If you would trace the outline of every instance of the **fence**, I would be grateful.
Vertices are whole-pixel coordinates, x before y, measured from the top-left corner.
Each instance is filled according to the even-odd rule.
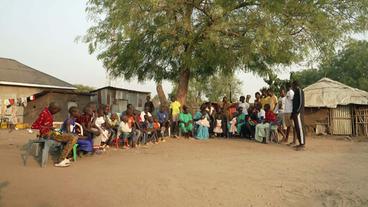
[[[360,136],[368,136],[368,108],[357,108],[354,110],[355,128],[355,135]]]

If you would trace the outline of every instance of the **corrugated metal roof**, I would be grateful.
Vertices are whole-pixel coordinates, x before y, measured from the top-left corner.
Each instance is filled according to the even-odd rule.
[[[71,90],[76,89],[74,86],[68,83],[57,78],[37,70],[32,68],[17,61],[12,59],[4,58],[0,58],[0,85],[5,85],[22,86],[44,88],[66,89]]]
[[[305,96],[305,107],[320,107],[335,108],[339,105],[347,105],[351,104],[364,105],[368,105],[368,92],[355,88],[353,88],[342,83],[332,80],[328,78],[322,78],[322,79],[311,85],[303,89]]]
[[[103,87],[92,91],[90,92],[93,93],[104,89],[108,89],[122,91],[126,91],[136,93],[149,94],[152,92],[139,91],[122,88],[120,88],[109,86],[105,86],[107,87]]]

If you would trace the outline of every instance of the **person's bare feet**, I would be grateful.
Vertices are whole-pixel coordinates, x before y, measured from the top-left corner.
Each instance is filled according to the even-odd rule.
[[[288,143],[287,146],[293,146],[297,143],[292,142],[290,143]]]
[[[305,146],[303,145],[297,145],[296,147],[295,145],[295,150],[298,151],[304,151],[305,150]]]

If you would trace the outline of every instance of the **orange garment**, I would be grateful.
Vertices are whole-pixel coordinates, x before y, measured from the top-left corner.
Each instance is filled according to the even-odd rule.
[[[229,109],[229,113],[230,117],[232,117],[235,111],[236,112],[237,111],[236,106],[231,106],[233,107],[229,107],[228,111]]]
[[[133,115],[129,116],[128,117],[128,121],[129,125],[131,128],[134,127],[135,120]]]
[[[154,122],[153,124],[153,128],[156,129],[160,129],[160,123],[158,122]]]

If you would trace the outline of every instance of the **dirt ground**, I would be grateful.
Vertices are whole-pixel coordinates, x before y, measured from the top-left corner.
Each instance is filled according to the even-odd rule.
[[[81,158],[70,167],[63,169],[53,167],[51,162],[47,168],[40,168],[36,161],[30,158],[26,167],[22,165],[20,147],[35,136],[24,131],[9,132],[0,129],[0,207],[32,206],[36,207],[95,206],[130,206],[171,207],[175,206],[192,207],[208,206],[241,207],[285,206],[300,207],[368,206],[368,142],[358,142],[325,138],[307,138],[307,151],[297,152],[284,145],[270,144],[266,145],[238,139],[229,140],[223,139],[212,139],[208,141],[202,141],[179,139],[171,139],[164,143],[132,150],[111,150],[101,155]]]

